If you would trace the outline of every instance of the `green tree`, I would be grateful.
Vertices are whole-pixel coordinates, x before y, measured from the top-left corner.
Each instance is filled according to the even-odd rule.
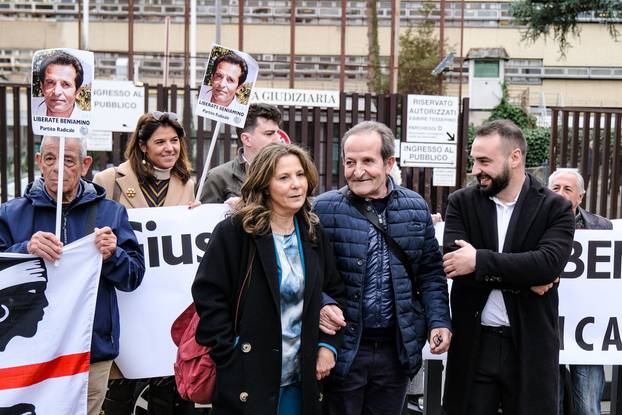
[[[560,45],[560,51],[563,55],[570,44],[568,40],[569,35],[579,36],[581,31],[579,18],[581,13],[595,13],[597,18],[602,19],[612,37],[616,40],[619,34],[615,26],[615,20],[622,18],[622,1],[618,0],[517,0],[512,4],[511,13],[519,24],[528,26],[523,36],[527,39],[534,41],[541,37],[552,36]]]
[[[492,109],[491,114],[488,120],[489,121],[500,119],[508,119],[514,122],[520,129],[531,129],[536,127],[536,120],[534,116],[530,114],[525,108],[513,104],[509,102],[509,94],[507,84],[503,82],[502,87],[502,97],[500,103]]]
[[[398,92],[405,94],[437,94],[437,82],[435,77],[431,75],[431,72],[438,63],[439,59],[439,40],[434,34],[434,22],[427,20],[415,29],[410,26],[405,33],[400,36],[400,52],[398,62]]]
[[[367,82],[368,90],[373,93],[380,94],[388,92],[388,81],[381,71],[378,32],[377,2],[374,0],[367,0],[367,27],[368,49],[368,67]]]

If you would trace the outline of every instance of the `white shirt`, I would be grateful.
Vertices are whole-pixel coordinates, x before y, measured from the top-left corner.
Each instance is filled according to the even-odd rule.
[[[510,326],[509,318],[501,289],[493,289],[489,295],[481,316],[481,324],[487,326],[499,327],[500,326]],[[496,197],[489,198],[496,204],[497,227],[498,235],[498,252],[502,252],[510,220],[519,195],[510,203],[505,203]]]

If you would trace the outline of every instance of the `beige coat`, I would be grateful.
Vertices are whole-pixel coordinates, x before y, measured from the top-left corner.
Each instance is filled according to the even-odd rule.
[[[116,173],[114,166],[94,175],[93,182],[105,188],[107,199],[113,199],[114,191],[116,185],[119,198],[118,202],[128,208],[144,208],[149,206],[142,192],[136,175],[131,168],[130,163],[126,161],[121,164],[116,168]],[[171,206],[186,205],[190,202],[195,200],[194,193],[194,182],[191,178],[185,185],[176,177],[171,175],[169,186],[164,204],[164,206]],[[110,375],[110,379],[116,379],[123,378],[123,375],[114,363]]]
[[[130,163],[126,161],[118,166],[115,174],[115,168],[109,168],[95,175],[93,182],[100,185],[105,188],[108,199],[113,199],[114,190],[116,185],[119,196],[118,202],[128,208],[143,208],[149,206],[142,192],[136,175],[131,168]],[[186,205],[190,202],[195,200],[194,193],[194,181],[191,179],[184,185],[176,176],[171,176],[170,182],[165,201],[163,206],[173,206]]]

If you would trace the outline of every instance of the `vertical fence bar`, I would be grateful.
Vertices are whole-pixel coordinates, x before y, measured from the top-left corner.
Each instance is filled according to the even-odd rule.
[[[296,109],[294,106],[290,106],[288,112],[289,116],[288,117],[288,134],[292,142],[296,142],[299,143],[300,141],[299,137],[297,136],[296,129]]]
[[[21,189],[21,136],[20,107],[20,86],[13,86],[12,90],[13,100],[13,148],[14,180],[14,193],[15,197],[20,196],[22,192]]]
[[[309,150],[309,124],[308,119],[309,107],[303,107],[301,113],[301,146],[307,150]]]
[[[26,99],[27,97],[27,155],[28,177],[28,183],[34,181],[34,169],[35,153],[34,136],[32,128],[31,96],[31,87],[28,85]]]
[[[591,172],[589,164],[590,154],[589,155],[590,129],[590,112],[586,110],[583,114],[583,133],[581,155],[581,173],[584,179],[585,183],[585,190],[588,189],[591,177]],[[585,208],[587,204],[587,199],[588,198],[584,197],[581,203],[581,207]]]
[[[589,212],[596,212],[597,206],[597,198],[599,178],[599,165],[598,158],[600,151],[600,142],[601,140],[600,135],[601,129],[600,125],[601,113],[596,111],[593,116],[594,122],[594,128],[593,145],[591,149],[592,156],[591,177],[590,197]]]
[[[609,217],[607,213],[607,207],[608,187],[610,184],[610,170],[611,140],[611,113],[607,112],[605,115],[604,138],[602,145],[601,171],[600,182],[599,214],[605,217]]]
[[[343,167],[343,163],[341,159],[341,141],[346,131],[346,120],[347,110],[346,106],[347,98],[345,93],[341,91],[340,96],[339,121],[339,135],[338,140],[339,144],[338,159],[338,187],[340,188],[346,184]]]
[[[370,93],[366,93],[364,99],[364,120],[370,120],[371,118],[371,109],[372,97]]]
[[[326,125],[326,137],[325,156],[325,165],[324,174],[325,172],[324,189],[326,191],[331,190],[333,186],[333,168],[334,164],[333,160],[334,132],[334,124],[333,122],[334,112],[333,108],[327,108]]]
[[[322,137],[321,110],[320,107],[314,107],[313,110],[313,159],[318,170],[318,172],[321,172],[322,159],[321,155]]]
[[[386,100],[384,96],[382,95],[377,95],[376,98],[376,106],[377,110],[376,119],[379,122],[385,123],[386,125],[385,115],[386,109]]]
[[[224,138],[223,143],[224,147],[223,152],[223,160],[221,160],[221,163],[227,162],[232,159],[231,158],[232,135],[232,131],[233,129],[230,125],[226,124],[225,126],[224,133]]]
[[[156,102],[156,110],[159,111],[166,111],[165,103],[164,98],[164,86],[161,84],[157,84],[156,93],[157,93]]]
[[[172,84],[170,88],[171,99],[170,110],[172,112],[177,113],[177,97],[178,93],[176,84]]]
[[[558,119],[559,111],[556,107],[552,109],[551,128],[551,139],[549,151],[549,171],[554,171],[556,167],[557,163],[556,159],[557,157],[557,133],[558,127],[557,123]]]
[[[618,199],[620,187],[620,177],[622,174],[622,170],[621,166],[622,160],[620,152],[621,151],[622,129],[622,113],[617,113],[615,119],[615,128],[613,146],[613,155],[612,178],[611,176],[612,186],[610,200],[610,217],[614,218],[618,217]]]
[[[459,165],[459,172],[457,177],[456,184],[459,188],[465,185],[466,181],[468,154],[468,142],[469,114],[470,100],[468,97],[462,99],[461,131],[459,144],[459,151],[461,155],[461,161]]]
[[[183,112],[182,117],[183,127],[185,131],[186,135],[186,140],[187,148],[190,149],[191,128],[192,110],[191,103],[192,95],[192,91],[189,84],[184,86],[183,105]]]
[[[354,125],[358,124],[359,120],[358,108],[359,106],[359,94],[357,93],[353,93],[351,99],[351,117],[352,125]]]
[[[112,150],[113,162],[114,166],[118,166],[120,164],[121,160],[120,154],[121,152],[120,139],[120,133],[116,132],[113,132],[112,136],[113,140],[112,145]]]
[[[398,94],[391,94],[389,98],[389,102],[388,117],[389,115],[388,124],[389,128],[397,135],[397,129],[398,113],[397,108],[398,102],[397,104]]]
[[[560,160],[559,165],[562,167],[567,167],[568,155],[569,146],[568,135],[568,127],[569,115],[568,111],[564,110],[562,112],[562,132],[561,141],[560,148],[561,146],[560,153]]]
[[[6,86],[0,86],[0,174],[0,194],[1,192],[0,202],[3,203],[8,200],[8,155],[7,156],[8,148],[8,141],[7,128],[6,113],[7,109],[6,102]]]
[[[144,84],[143,89],[144,87],[144,107],[145,113],[148,113],[149,111],[149,101],[150,91],[149,86],[148,84]]]
[[[579,121],[580,115],[579,111],[574,111],[572,118],[572,148],[570,156],[571,158],[570,163],[571,167],[577,167],[579,150]]]

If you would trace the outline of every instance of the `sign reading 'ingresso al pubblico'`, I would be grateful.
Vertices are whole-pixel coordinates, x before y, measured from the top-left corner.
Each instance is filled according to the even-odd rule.
[[[459,109],[459,102],[458,97],[418,95],[408,95],[408,111],[406,141],[401,143],[401,155],[400,162],[402,166],[415,167],[456,168],[457,137],[457,128]]]

